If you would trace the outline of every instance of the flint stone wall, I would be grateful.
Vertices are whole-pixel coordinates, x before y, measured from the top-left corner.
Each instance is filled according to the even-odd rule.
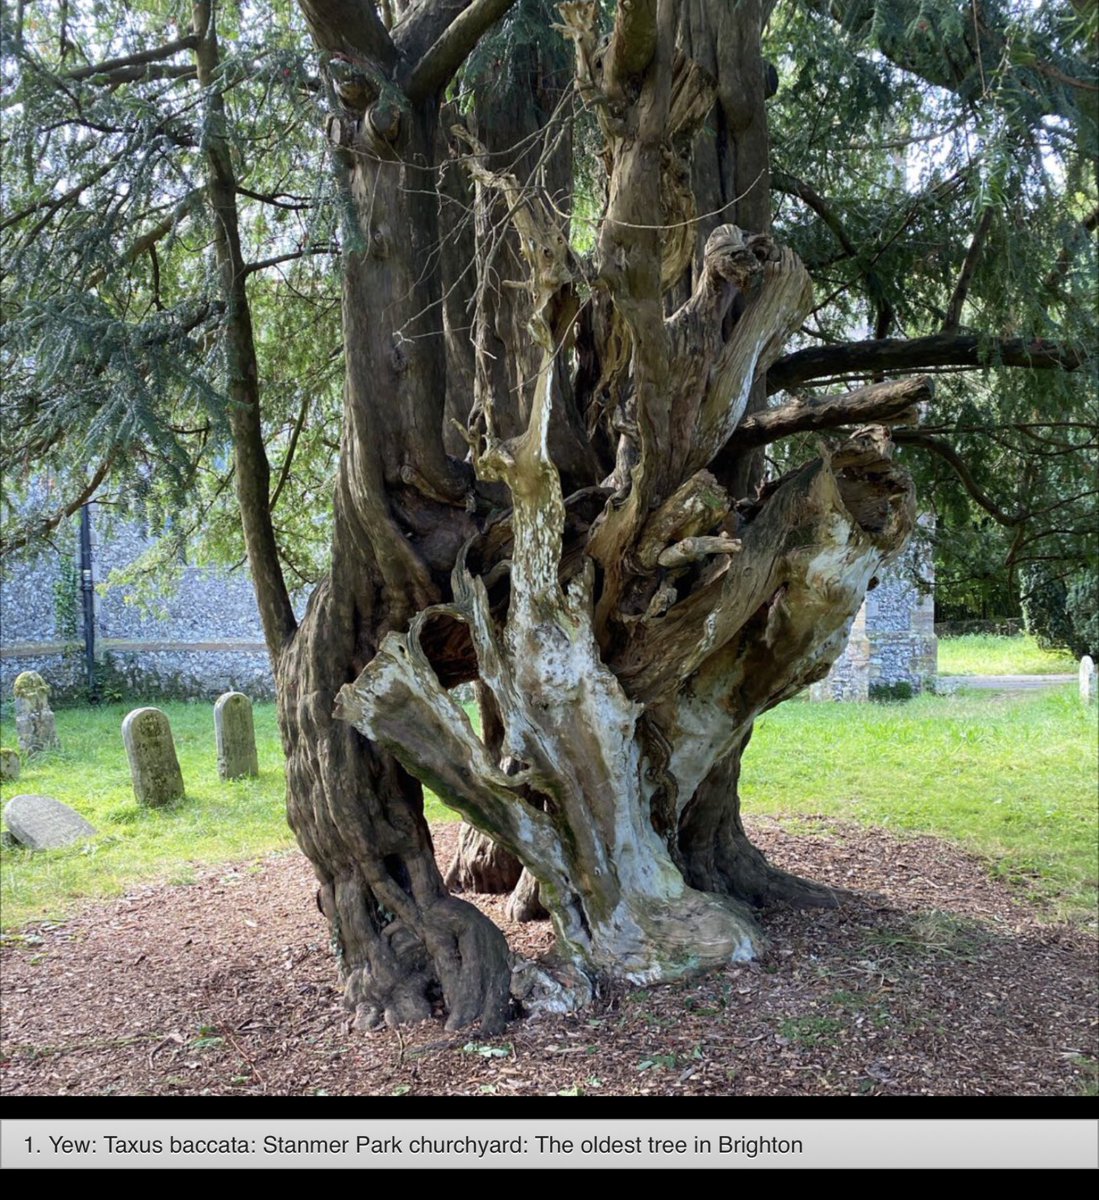
[[[123,586],[96,595],[95,614],[98,673],[105,690],[154,698],[191,698],[213,700],[226,691],[243,691],[254,700],[273,698],[274,684],[250,577],[245,568],[229,571],[219,567],[185,565],[177,591],[158,597],[156,614],[126,602]],[[78,522],[74,519],[56,532],[56,548],[21,557],[0,567],[0,696],[9,700],[13,679],[24,670],[36,670],[48,681],[54,699],[84,698],[87,685],[79,572]],[[92,504],[93,578],[97,585],[105,582],[111,570],[129,565],[154,543],[136,522],[107,521],[100,506]]]
[[[853,622],[847,647],[826,678],[810,687],[810,697],[815,700],[865,700],[880,696],[914,694],[933,687],[937,673],[937,642],[934,625],[934,566],[928,541],[916,535],[902,556],[883,571],[877,587],[869,592]],[[920,522],[927,529],[927,518]]]

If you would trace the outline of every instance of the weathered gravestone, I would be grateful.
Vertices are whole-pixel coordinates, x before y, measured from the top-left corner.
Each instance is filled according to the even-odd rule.
[[[219,697],[215,704],[214,718],[218,773],[221,779],[230,780],[259,774],[251,700],[241,692],[228,692]]]
[[[1080,697],[1083,702],[1089,703],[1096,698],[1097,690],[1096,665],[1090,656],[1086,655],[1081,658],[1079,666],[1079,687]]]
[[[122,734],[129,761],[135,796],[140,804],[150,807],[160,807],[184,796],[184,784],[167,716],[154,706],[133,710],[122,722]]]
[[[3,748],[0,752],[0,781],[13,781],[17,779],[20,773],[21,765],[19,754],[14,750]]]
[[[60,741],[56,730],[55,717],[48,704],[49,687],[40,674],[34,671],[26,671],[17,676],[13,685],[15,705],[17,735],[21,749],[29,755],[43,750],[60,748]]]
[[[59,848],[95,835],[96,829],[76,811],[52,797],[33,794],[22,794],[14,797],[4,806],[3,817],[9,831],[16,842],[32,850],[41,850]]]

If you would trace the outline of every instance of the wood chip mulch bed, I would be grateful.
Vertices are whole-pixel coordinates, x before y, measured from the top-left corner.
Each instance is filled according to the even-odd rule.
[[[982,861],[931,837],[899,839],[882,831],[821,819],[789,832],[771,822],[749,831],[777,865],[834,885],[860,889],[860,897],[833,911],[772,910],[763,917],[769,946],[761,960],[677,985],[610,994],[581,1016],[516,1021],[489,1043],[470,1033],[450,1034],[438,1022],[365,1034],[350,1031],[310,868],[296,851],[253,863],[200,870],[195,884],[144,887],[115,902],[90,904],[61,924],[38,924],[5,938],[0,965],[3,1011],[0,1045],[0,1092],[10,1095],[711,1095],[1094,1095],[1097,1055],[1097,945],[1093,929],[1043,923],[1016,891],[990,878]],[[502,918],[502,900],[478,896],[519,953],[536,956],[553,944],[549,924],[509,925]],[[448,861],[457,827],[435,828],[440,861]]]

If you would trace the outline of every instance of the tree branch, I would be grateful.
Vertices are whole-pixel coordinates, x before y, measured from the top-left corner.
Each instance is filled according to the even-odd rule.
[[[93,496],[108,473],[115,457],[111,453],[105,459],[85,487],[73,501],[57,510],[50,516],[41,521],[25,527],[23,531],[13,537],[6,539],[0,552],[4,555],[14,553],[33,541],[46,536],[64,520],[72,515]]]
[[[483,34],[508,11],[515,0],[472,0],[468,7],[458,14],[420,58],[413,70],[405,88],[406,93],[413,102],[425,99],[443,89],[464,61]]]
[[[295,196],[289,193],[263,193],[245,187],[238,183],[237,188],[237,193],[263,203],[293,211],[303,211],[315,209],[316,205],[314,201],[308,198]],[[284,195],[289,199],[279,199]]]
[[[287,481],[298,443],[312,400],[312,393],[307,391],[304,398],[293,428],[278,481],[272,494],[269,507],[273,514],[284,487]]]
[[[838,217],[824,199],[802,180],[781,170],[771,169],[771,185],[773,189],[801,200],[817,214],[834,235],[849,257],[858,258],[858,251],[851,241]]]
[[[393,66],[397,58],[397,51],[376,10],[375,5],[368,0],[297,0],[317,47],[324,52],[345,54],[351,57],[363,57],[386,68]]]
[[[878,383],[844,394],[805,401],[799,400],[750,416],[738,427],[730,441],[739,450],[767,444],[798,433],[871,423],[886,424],[914,423],[915,406],[931,399],[934,392],[933,381],[927,376]]]
[[[113,88],[125,83],[163,79],[184,80],[196,78],[196,71],[193,66],[148,64],[117,68],[111,71],[97,74],[90,79],[91,83]]]
[[[1050,57],[1048,45],[1015,41],[1004,17],[1008,10],[985,5],[958,3],[959,9],[967,14],[968,33],[963,37],[938,39],[928,20],[923,31],[914,37],[911,33],[912,9],[907,0],[807,0],[809,8],[829,17],[857,36],[872,35],[875,48],[898,68],[974,102],[989,91],[986,73],[1004,74],[1007,68],[1016,78],[1016,86],[1043,115],[1061,114],[1061,102],[1055,89],[1043,90],[1032,75],[1043,75],[1069,86],[1093,90],[1085,80],[1091,75],[1090,64],[1081,61],[1074,76],[1041,62]],[[1019,50],[1030,51],[1036,65],[1022,65]],[[1001,81],[992,90],[1004,87]]]
[[[236,206],[237,185],[230,147],[224,132],[225,110],[223,93],[213,86],[221,66],[211,0],[198,0],[194,7],[198,77],[204,90],[208,133],[204,146],[208,202],[213,220],[215,251],[219,280],[227,311],[224,335],[228,378],[229,420],[233,441],[236,491],[245,543],[267,646],[274,664],[296,632],[297,623],[281,566],[270,511],[270,466],[263,439],[259,374]]]
[[[994,213],[991,208],[985,208],[969,247],[953,293],[950,300],[942,328],[943,334],[955,331],[960,323],[962,309],[986,238],[991,226]]]
[[[1069,239],[1059,252],[1055,264],[1043,282],[1044,289],[1049,291],[1055,288],[1062,275],[1068,270],[1072,260],[1072,247],[1075,240],[1081,233],[1093,233],[1099,226],[1099,206],[1095,206],[1075,228]]]
[[[176,228],[179,224],[200,201],[203,195],[203,189],[197,187],[182,198],[165,218],[134,241],[121,257],[121,265],[130,265]],[[90,288],[97,286],[108,274],[108,268],[101,268],[92,274],[84,286]]]
[[[193,33],[156,48],[107,60],[66,73],[62,78],[71,81],[79,81],[111,73],[124,68],[159,62],[172,57],[180,52],[194,49],[198,41],[197,35]]]
[[[326,244],[315,246],[304,247],[296,251],[245,264],[243,268],[245,275],[249,275],[267,268],[315,254],[331,254],[338,253],[338,247]]]
[[[121,155],[112,158],[93,171],[90,176],[75,185],[59,197],[47,196],[0,221],[0,231],[18,223],[43,208],[50,208],[49,217],[65,204],[77,198],[86,190],[100,180],[113,169]]]
[[[865,280],[870,300],[876,311],[875,332],[878,337],[884,337],[894,320],[893,306],[885,297],[880,280],[874,271],[863,263],[857,249],[851,241],[838,217],[824,199],[803,181],[785,172],[771,170],[771,184],[773,189],[798,198],[817,214],[837,239],[848,257],[854,260],[859,272]]]
[[[604,59],[604,82],[609,94],[621,93],[629,79],[637,77],[647,68],[657,50],[657,0],[618,0],[614,28],[609,47]]]
[[[1013,367],[1074,370],[1089,360],[1090,355],[1086,347],[1040,339],[1008,338],[986,338],[940,333],[916,339],[886,339],[858,342],[847,342],[801,350],[780,358],[769,369],[767,383],[769,393],[795,388],[808,381],[846,374],[868,375],[877,372],[898,372],[938,366],[953,366],[975,369],[998,365]]]
[[[964,459],[947,443],[916,430],[897,430],[893,436],[897,444],[912,445],[928,450],[950,465],[969,494],[979,506],[987,512],[1000,524],[1010,528],[1019,526],[1031,514],[1020,512],[1010,514],[1001,509],[977,483]]]

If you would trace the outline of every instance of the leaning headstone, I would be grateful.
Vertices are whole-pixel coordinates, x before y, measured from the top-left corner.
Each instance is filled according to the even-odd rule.
[[[1083,702],[1088,703],[1096,698],[1097,692],[1096,665],[1090,656],[1086,655],[1081,658],[1079,666],[1079,687],[1080,697]]]
[[[40,850],[59,848],[95,836],[96,829],[76,811],[52,797],[33,794],[22,794],[14,797],[4,806],[3,817],[9,831],[16,842],[29,849]]]
[[[15,700],[16,728],[20,747],[28,755],[44,750],[61,748],[57,733],[54,715],[48,704],[49,687],[40,674],[34,671],[26,671],[17,676],[13,685]]]
[[[135,797],[140,804],[150,807],[160,807],[184,796],[184,784],[167,716],[154,706],[133,710],[122,722],[122,734],[129,761]]]
[[[13,781],[18,778],[21,768],[21,761],[19,755],[16,751],[5,748],[0,748],[0,781]]]
[[[251,700],[241,692],[228,692],[219,697],[215,704],[214,718],[218,773],[221,779],[230,780],[259,774]]]

